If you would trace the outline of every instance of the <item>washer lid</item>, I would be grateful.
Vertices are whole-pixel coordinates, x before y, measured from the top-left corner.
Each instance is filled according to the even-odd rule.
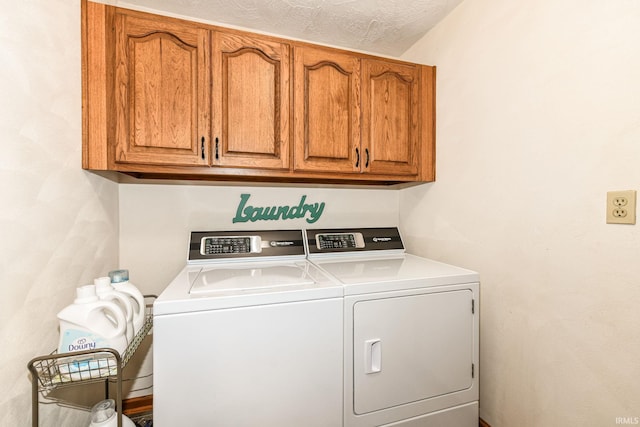
[[[291,265],[245,265],[244,267],[230,266],[203,269],[193,282],[190,294],[249,290],[254,289],[269,289],[292,286],[311,285],[316,282],[309,276],[307,269],[302,267],[306,265],[289,264]]]
[[[269,261],[252,261],[240,262],[236,260],[223,264],[212,264],[186,265],[170,283],[154,302],[154,317],[176,314],[220,309],[315,300],[329,298],[339,298],[343,296],[343,285],[331,278],[319,268],[306,260],[281,262]]]

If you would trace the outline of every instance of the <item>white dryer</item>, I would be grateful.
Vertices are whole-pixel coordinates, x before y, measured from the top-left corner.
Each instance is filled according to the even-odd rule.
[[[343,331],[342,287],[306,259],[302,230],[248,232],[191,232],[188,263],[154,303],[154,425],[158,427],[195,426],[240,427],[337,427],[342,425]]]
[[[475,272],[405,253],[403,244],[397,228],[323,229],[307,230],[309,260],[344,284],[344,427],[384,426],[413,427],[476,427],[478,423],[478,380],[479,327],[478,318],[479,277]]]

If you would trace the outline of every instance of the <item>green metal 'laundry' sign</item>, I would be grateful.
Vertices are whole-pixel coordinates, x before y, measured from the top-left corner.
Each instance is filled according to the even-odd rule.
[[[234,223],[251,221],[252,222],[258,221],[283,220],[305,218],[306,222],[311,223],[315,223],[321,216],[325,206],[325,202],[317,203],[306,203],[307,196],[303,195],[297,205],[287,206],[289,205],[260,207],[253,206],[248,204],[251,194],[240,194],[241,199],[236,211],[236,214],[232,221]]]

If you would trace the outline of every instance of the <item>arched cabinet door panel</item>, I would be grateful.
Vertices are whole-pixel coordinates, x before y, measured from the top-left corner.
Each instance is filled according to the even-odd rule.
[[[290,48],[288,44],[233,33],[213,32],[213,111],[213,166],[271,169],[289,169],[290,151]]]
[[[340,172],[341,173],[360,173],[362,162],[360,156],[360,59],[354,56],[311,47],[295,47],[294,59],[295,93],[294,118],[294,169],[301,171]]]
[[[208,147],[210,135],[210,94],[209,90],[210,34],[208,30],[180,21],[164,18],[160,20],[144,18],[133,12],[117,9],[115,16],[115,112],[115,131],[114,158],[116,163],[132,163],[174,165],[208,165]]]
[[[377,174],[418,175],[420,132],[420,67],[416,66],[369,59],[364,59],[363,64],[363,133],[362,150],[365,154],[368,172]]]

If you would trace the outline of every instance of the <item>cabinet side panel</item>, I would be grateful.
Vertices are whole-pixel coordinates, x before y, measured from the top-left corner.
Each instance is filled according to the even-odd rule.
[[[436,143],[435,138],[436,114],[435,106],[436,98],[436,66],[421,66],[421,109],[420,113],[421,117],[421,131],[420,146],[419,151],[421,155],[420,161],[421,181],[435,181],[436,175],[435,152],[435,147]]]
[[[83,128],[82,165],[83,169],[106,170],[108,166],[107,157],[107,131],[108,127],[107,90],[108,72],[107,74],[106,50],[108,34],[106,30],[108,19],[107,7],[105,5],[86,1],[82,2],[82,62]]]

